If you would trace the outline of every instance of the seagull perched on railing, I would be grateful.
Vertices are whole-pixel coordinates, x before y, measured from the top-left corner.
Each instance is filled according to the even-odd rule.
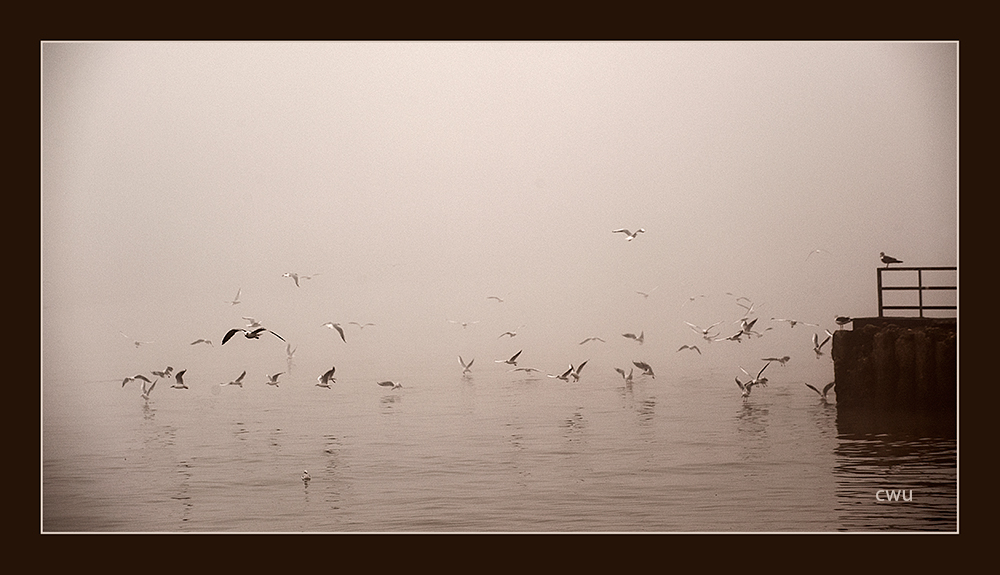
[[[627,241],[631,241],[636,238],[639,233],[643,233],[646,231],[642,228],[638,228],[634,233],[629,230],[624,228],[620,228],[618,229],[612,230],[612,233],[624,233],[627,237]]]
[[[849,323],[853,323],[853,318],[845,316],[835,316],[835,323],[842,328]]]
[[[821,391],[809,383],[805,383],[806,386],[815,391],[819,394],[821,399],[823,403],[827,403],[827,394],[831,388],[835,387],[835,381],[827,384],[824,387]]]
[[[222,341],[222,346],[234,335],[238,332],[243,332],[246,339],[260,339],[260,335],[264,332],[268,332],[271,333],[283,341],[286,341],[280,335],[264,327],[260,327],[252,331],[248,331],[242,328],[233,328],[225,335]]]
[[[888,268],[890,264],[895,263],[903,263],[903,261],[887,255],[886,256],[885,252],[880,252],[880,258],[882,262],[886,264],[886,268]]]

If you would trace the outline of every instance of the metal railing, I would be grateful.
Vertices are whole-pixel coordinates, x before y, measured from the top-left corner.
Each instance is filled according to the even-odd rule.
[[[957,305],[924,305],[924,291],[931,290],[952,290],[957,294],[957,285],[924,285],[923,271],[957,271],[957,267],[937,266],[939,267],[883,267],[877,268],[878,299],[878,317],[884,317],[883,310],[919,310],[919,317],[924,317],[924,310],[957,310]],[[918,305],[883,305],[883,292],[888,290],[913,291],[918,291]],[[883,286],[883,272],[917,271],[917,286]]]

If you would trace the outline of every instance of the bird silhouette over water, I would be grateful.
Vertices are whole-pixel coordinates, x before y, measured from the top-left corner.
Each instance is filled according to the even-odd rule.
[[[631,241],[636,238],[639,233],[643,233],[646,231],[642,228],[638,228],[635,232],[631,232],[629,229],[623,228],[612,230],[612,233],[624,233],[627,237],[627,241]]]
[[[775,357],[763,358],[762,357],[762,361],[766,361],[769,362],[774,361],[779,362],[783,368],[787,362],[791,359],[790,356],[787,355],[780,358]]]
[[[268,385],[278,387],[278,380],[279,376],[285,372],[280,372],[272,375],[268,375],[268,381],[264,382]]]
[[[327,327],[329,329],[336,330],[339,334],[343,341],[346,343],[346,340],[344,332],[342,328],[338,323],[330,322],[323,323],[323,327]]]
[[[239,299],[240,297],[241,292],[241,288],[239,288],[237,293],[234,299],[229,301],[226,301],[226,303],[230,303],[232,305],[236,305],[241,303]]]
[[[324,373],[317,378],[318,382],[317,382],[316,386],[323,387],[328,389],[331,388],[330,383],[337,383],[334,374],[336,369],[335,366],[329,370]]]
[[[823,354],[822,350],[823,346],[830,341],[832,335],[827,329],[826,333],[827,335],[824,340],[820,341],[818,334],[814,333],[812,341],[813,341],[814,351],[816,355],[817,359]]]
[[[211,340],[203,339],[200,338],[190,343],[192,344],[189,345],[195,345],[201,343],[205,343],[209,345],[214,347],[214,345]]]
[[[679,352],[686,349],[692,350],[698,352],[699,355],[703,354],[702,353],[699,348],[695,345],[685,345],[687,344],[680,346],[677,351],[678,352]]]
[[[141,380],[147,383],[151,383],[151,380],[142,374],[138,374],[131,377],[125,377],[122,383],[123,388],[128,382],[132,381]]]
[[[388,380],[385,381],[381,381],[377,382],[378,385],[384,387],[393,389],[399,389],[402,387],[401,383]]]
[[[605,340],[599,337],[587,337],[587,338],[580,342],[579,345],[582,345],[587,343],[591,341],[599,341],[605,344]]]
[[[246,374],[245,369],[238,378],[226,383],[221,383],[220,386],[236,385],[242,388],[242,381]]]
[[[640,344],[644,343],[644,330],[637,336],[633,333],[626,333],[622,334],[623,337],[634,340]]]
[[[835,386],[835,381],[827,384],[823,387],[822,391],[818,389],[809,383],[805,383],[806,386],[816,392],[820,397],[823,403],[827,403],[827,395],[830,389]]]
[[[644,362],[640,361],[632,361],[633,365],[643,370],[643,375],[648,375],[654,379],[656,379],[652,369],[650,365]]]
[[[475,358],[466,363],[460,355],[458,358],[463,368],[463,374],[471,373],[471,367],[475,360]]]
[[[519,350],[518,352],[512,355],[509,359],[503,360],[493,360],[497,363],[503,363],[511,365],[517,367],[517,357],[521,354],[523,350]]]
[[[178,372],[174,375],[175,383],[170,388],[183,389],[189,389],[187,385],[183,382],[183,376],[186,372],[186,369]]]
[[[886,255],[885,252],[880,252],[880,258],[882,263],[886,264],[886,268],[888,268],[890,264],[897,263],[905,263],[901,260],[899,260],[891,256]]]
[[[248,331],[242,328],[233,328],[225,335],[222,341],[222,345],[223,345],[238,332],[243,332],[246,339],[260,339],[260,335],[265,332],[271,333],[279,339],[286,341],[280,335],[264,327],[260,327],[252,331]]]

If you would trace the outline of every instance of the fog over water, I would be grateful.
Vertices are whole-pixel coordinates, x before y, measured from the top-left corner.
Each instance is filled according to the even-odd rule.
[[[820,385],[833,379],[832,361],[812,355],[811,334],[835,329],[834,316],[877,316],[876,277],[880,250],[916,266],[957,266],[957,44],[945,42],[59,42],[42,44],[42,396],[67,381],[108,381],[173,364],[206,384],[227,381],[245,369],[259,376],[286,368],[285,343],[266,334],[257,342],[238,337],[220,347],[224,334],[254,316],[294,347],[297,376],[307,385],[333,364],[342,380],[402,379],[443,365],[460,371],[459,354],[483,371],[503,371],[494,361],[523,349],[520,363],[552,373],[587,359],[602,375],[637,358],[654,363],[664,378],[718,369],[731,386],[739,366],[758,369],[761,357],[791,355],[788,370]],[[684,322],[716,327],[722,338],[740,330],[738,296],[753,302],[762,337],[751,341],[707,343]],[[44,400],[46,422],[69,416],[67,405]],[[770,318],[794,319],[818,325],[791,327]],[[321,324],[341,323],[347,342]],[[646,230],[630,242],[617,228]],[[642,346],[621,336],[628,332],[645,334]],[[189,344],[199,338],[212,339],[214,347]],[[697,343],[703,354],[676,351]],[[282,273],[315,276],[295,282]]]

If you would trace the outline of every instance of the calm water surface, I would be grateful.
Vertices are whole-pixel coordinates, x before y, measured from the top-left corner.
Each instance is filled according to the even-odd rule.
[[[244,388],[219,386],[188,374],[190,390],[177,390],[161,379],[148,402],[141,399],[137,383],[57,381],[43,382],[42,531],[50,532],[714,532],[957,531],[957,448],[953,425],[903,420],[888,426],[879,418],[847,418],[800,384],[773,383],[742,402],[731,375],[708,372],[696,377],[641,377],[627,387],[615,373],[587,372],[578,384],[489,370],[463,378],[458,368],[415,373],[400,390],[385,390],[371,381],[342,380],[327,391],[303,374],[285,374],[278,389],[248,377]],[[911,501],[877,501],[879,489],[908,490]],[[304,469],[313,477],[307,485],[300,478]]]

